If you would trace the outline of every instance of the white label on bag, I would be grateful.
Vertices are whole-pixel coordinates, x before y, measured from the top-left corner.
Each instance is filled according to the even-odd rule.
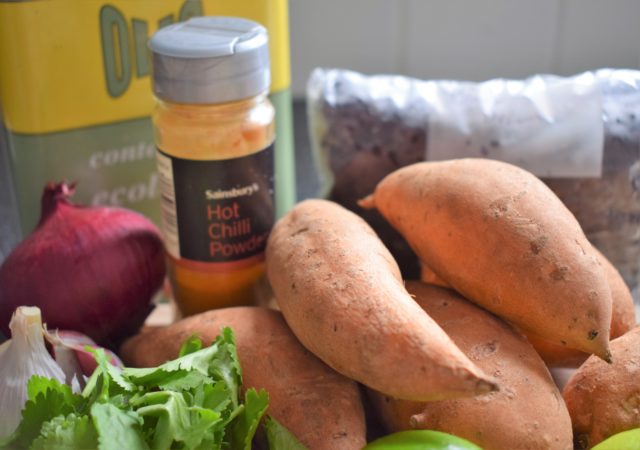
[[[469,157],[497,159],[517,165],[541,177],[601,177],[604,140],[604,131],[601,92],[593,75],[588,73],[570,78],[548,77],[537,76],[523,81],[496,79],[481,83],[466,83],[443,81],[428,82],[422,88],[430,107],[426,159],[430,161]]]

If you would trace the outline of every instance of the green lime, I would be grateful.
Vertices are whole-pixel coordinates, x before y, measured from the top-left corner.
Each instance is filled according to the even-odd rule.
[[[412,430],[394,433],[383,437],[369,443],[363,450],[482,450],[480,447],[464,439],[442,432],[427,430]]]
[[[630,430],[626,431],[614,435],[601,442],[592,448],[592,450],[640,450],[640,428]]]

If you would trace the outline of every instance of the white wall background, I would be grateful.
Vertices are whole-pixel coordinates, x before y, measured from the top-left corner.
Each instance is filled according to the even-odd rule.
[[[307,79],[312,69],[319,66],[345,68],[367,73],[394,73],[425,79],[444,78],[480,81],[496,77],[522,78],[538,73],[552,73],[560,75],[571,75],[582,71],[604,67],[640,68],[640,0],[289,0],[293,93],[299,98],[304,96]]]

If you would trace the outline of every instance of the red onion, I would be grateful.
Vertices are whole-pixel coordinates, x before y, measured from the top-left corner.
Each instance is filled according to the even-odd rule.
[[[137,331],[153,308],[151,300],[162,284],[165,274],[163,243],[157,227],[143,216],[127,209],[107,206],[85,207],[72,204],[69,200],[74,191],[74,184],[47,184],[42,197],[42,212],[38,227],[12,251],[0,268],[0,330],[8,336],[8,326],[12,313],[18,306],[29,305],[38,306],[49,329],[57,328],[75,330],[86,334],[103,347],[114,348],[124,339]]]

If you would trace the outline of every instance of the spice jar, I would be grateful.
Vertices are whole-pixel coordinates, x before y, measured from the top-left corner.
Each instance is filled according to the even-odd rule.
[[[167,254],[168,274],[176,303],[182,315],[189,315],[213,308],[253,304],[254,286],[264,272],[264,251],[267,238],[275,220],[274,189],[274,109],[267,97],[270,81],[267,29],[252,21],[233,17],[199,17],[161,29],[152,36],[149,45],[152,52],[152,82],[156,104],[153,120],[161,189],[162,223]]]

